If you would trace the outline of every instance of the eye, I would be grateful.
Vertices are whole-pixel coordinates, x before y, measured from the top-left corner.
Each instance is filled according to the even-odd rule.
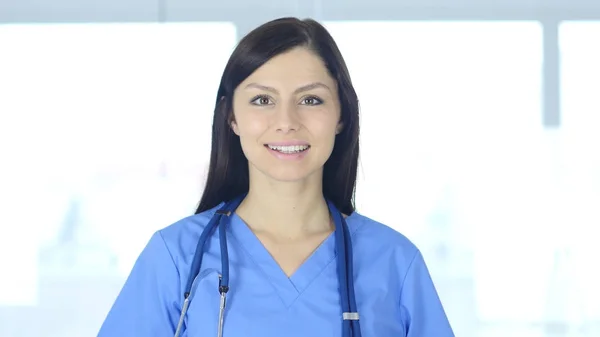
[[[307,105],[312,106],[319,105],[323,104],[323,101],[319,98],[315,96],[309,96],[302,99],[301,102],[302,105]]]
[[[269,96],[263,95],[258,95],[252,99],[250,103],[254,105],[262,106],[266,105],[270,105],[273,103]]]

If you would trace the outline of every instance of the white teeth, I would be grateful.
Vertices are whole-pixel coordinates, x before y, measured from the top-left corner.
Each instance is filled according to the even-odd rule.
[[[279,152],[286,153],[296,153],[304,151],[308,149],[310,147],[307,145],[302,145],[284,146],[280,146],[266,145],[271,149]]]

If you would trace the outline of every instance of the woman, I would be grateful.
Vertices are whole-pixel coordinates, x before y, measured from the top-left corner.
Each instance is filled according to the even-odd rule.
[[[329,33],[315,21],[284,18],[269,22],[249,33],[238,45],[225,68],[219,88],[214,115],[211,160],[206,186],[196,214],[157,232],[140,255],[100,331],[100,336],[224,336],[228,337],[333,336],[374,336],[447,337],[453,334],[421,254],[407,238],[388,227],[355,212],[353,201],[358,162],[359,114],[358,100],[341,54]]]

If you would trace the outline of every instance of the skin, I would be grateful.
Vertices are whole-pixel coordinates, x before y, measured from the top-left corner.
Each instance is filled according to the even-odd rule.
[[[231,125],[232,129],[240,138],[243,151],[249,162],[250,189],[248,195],[236,212],[256,234],[287,274],[291,274],[326,237],[333,229],[325,200],[322,193],[323,166],[332,152],[336,134],[341,131],[340,118],[341,114],[336,81],[329,74],[322,60],[307,48],[297,48],[273,58],[257,70],[236,88],[233,99],[234,120]],[[270,153],[265,144],[291,140],[307,141],[311,147],[301,160],[282,160]]]

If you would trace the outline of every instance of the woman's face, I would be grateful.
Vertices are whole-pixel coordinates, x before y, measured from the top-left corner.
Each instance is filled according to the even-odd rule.
[[[336,82],[329,74],[322,60],[312,52],[305,48],[297,48],[276,56],[259,68],[236,88],[233,99],[234,121],[231,128],[240,138],[242,149],[249,162],[251,176],[261,174],[278,181],[299,181],[310,177],[321,178],[323,165],[328,159],[332,152],[336,135],[341,129],[340,120],[340,107]]]

